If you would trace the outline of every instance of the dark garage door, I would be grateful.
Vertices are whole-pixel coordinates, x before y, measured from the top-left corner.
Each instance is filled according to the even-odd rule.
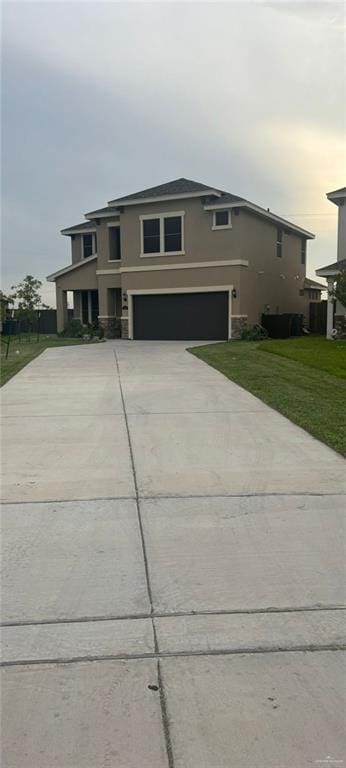
[[[133,321],[134,339],[160,340],[219,340],[228,338],[228,292],[211,292],[172,294],[150,294],[133,296]]]

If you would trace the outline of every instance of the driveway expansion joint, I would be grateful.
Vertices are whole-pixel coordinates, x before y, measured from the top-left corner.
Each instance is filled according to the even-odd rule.
[[[210,657],[265,654],[280,653],[301,653],[334,652],[346,650],[346,643],[327,644],[310,644],[306,643],[288,647],[281,645],[270,647],[261,646],[254,648],[250,646],[246,647],[230,649],[215,649],[188,651],[157,651],[138,654],[122,654],[88,655],[62,658],[56,657],[55,658],[29,659],[5,661],[0,662],[0,667],[4,668],[16,666],[36,666],[52,664],[64,664],[87,663],[107,661],[124,661],[152,659],[160,661],[166,658],[171,658]]]

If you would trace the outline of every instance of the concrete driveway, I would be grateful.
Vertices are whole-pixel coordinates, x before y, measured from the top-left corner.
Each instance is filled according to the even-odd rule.
[[[346,465],[341,457],[187,352],[183,343],[118,341],[98,345],[49,349],[24,369],[2,389],[3,410],[2,621],[2,768],[285,768],[346,764],[344,732],[344,601],[343,519],[345,511]]]

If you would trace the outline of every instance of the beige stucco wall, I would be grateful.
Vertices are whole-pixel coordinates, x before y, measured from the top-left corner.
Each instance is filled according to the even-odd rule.
[[[71,242],[71,251],[72,263],[76,263],[82,259],[82,236],[78,234],[71,237],[69,238]]]
[[[206,268],[196,268],[180,270],[168,270],[156,272],[144,272],[122,273],[122,286],[124,291],[129,290],[146,290],[154,289],[199,287],[203,288],[217,286],[231,286],[237,288],[237,298],[232,300],[232,313],[239,313],[239,296],[240,274],[241,270],[246,270],[246,267],[211,267]]]
[[[95,260],[85,263],[82,259],[80,267],[77,268],[57,278],[56,285],[63,290],[80,290],[97,289],[98,285],[97,283],[96,268],[97,260]]]
[[[259,321],[266,304],[270,307],[270,313],[298,312],[304,314],[306,310],[306,300],[304,296],[300,296],[299,292],[304,286],[305,266],[301,264],[301,237],[291,233],[283,235],[282,258],[277,257],[276,252],[277,226],[242,209],[238,217],[238,227],[242,243],[242,258],[247,259],[249,263],[247,271],[241,271],[240,296],[240,314],[247,314],[250,324]]]
[[[216,231],[212,230],[212,212],[204,210],[202,201],[198,199],[191,200],[179,200],[161,203],[127,207],[120,218],[121,224],[121,249],[123,266],[140,266],[146,263],[151,264],[166,264],[173,260],[176,264],[180,261],[195,262],[216,259],[236,259],[241,258],[240,253],[241,245],[237,218],[233,217],[233,228]],[[140,257],[140,215],[184,212],[184,245],[185,255],[177,256],[167,256]]]
[[[115,298],[116,294],[115,290],[116,288],[120,289],[121,285],[121,278],[120,274],[114,274],[112,275],[98,275],[97,277],[99,296],[99,315],[104,317],[111,316],[118,313],[115,310]]]
[[[109,230],[108,223],[113,222],[119,221],[119,218],[113,217],[109,219],[102,218],[98,220],[99,222],[96,227],[97,242],[98,264],[98,269],[103,269],[111,267],[112,262],[109,261],[110,256],[109,245]]]

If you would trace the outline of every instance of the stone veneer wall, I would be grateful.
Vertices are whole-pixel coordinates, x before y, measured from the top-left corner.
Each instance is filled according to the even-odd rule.
[[[105,337],[110,339],[115,338],[119,338],[121,334],[121,327],[120,320],[114,317],[115,318],[99,318],[98,322],[100,327],[103,328]]]
[[[243,330],[247,329],[247,323],[248,315],[242,315],[240,316],[231,316],[231,339],[240,339],[242,335]]]
[[[130,338],[129,337],[128,333],[129,329],[128,326],[128,317],[122,317],[121,320],[121,338],[126,339]]]

